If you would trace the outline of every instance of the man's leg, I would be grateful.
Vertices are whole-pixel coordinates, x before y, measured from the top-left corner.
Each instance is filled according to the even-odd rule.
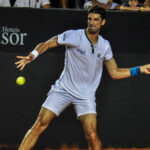
[[[37,141],[40,135],[47,127],[51,121],[55,116],[55,114],[49,110],[45,108],[41,108],[41,110],[36,121],[32,127],[26,134],[23,140],[22,141],[21,146],[20,144],[19,150],[31,150],[33,148]]]
[[[85,114],[87,115],[80,116],[79,119],[80,120],[84,130],[86,136],[87,142],[88,140],[89,150],[102,150],[102,145],[99,138],[98,139],[97,130],[97,123],[96,114]]]

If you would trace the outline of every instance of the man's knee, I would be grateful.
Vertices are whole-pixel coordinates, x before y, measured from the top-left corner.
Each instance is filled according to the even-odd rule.
[[[36,135],[38,135],[42,133],[46,128],[48,126],[49,122],[47,122],[41,119],[38,119],[35,123],[31,129],[31,132]]]
[[[98,137],[96,131],[90,131],[92,132],[88,132],[86,135],[88,142],[93,145],[97,144],[98,140]]]

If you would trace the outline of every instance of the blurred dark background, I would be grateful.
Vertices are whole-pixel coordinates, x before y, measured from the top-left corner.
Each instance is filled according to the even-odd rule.
[[[15,68],[14,62],[17,61],[16,55],[27,55],[40,42],[45,41],[53,36],[63,32],[63,31],[71,29],[86,28],[87,12],[82,10],[36,9],[4,8],[0,8],[0,86],[0,143],[15,144],[19,144],[26,132],[32,125],[34,122],[51,86],[59,76],[63,68],[65,47],[56,48],[48,51],[30,64],[21,72]],[[150,99],[149,94],[150,76],[146,75],[139,75],[139,76],[127,79],[115,81],[111,79],[104,67],[102,81],[97,91],[96,98],[97,96],[98,128],[98,133],[102,141],[104,147],[150,147],[150,118]],[[150,46],[149,42],[150,28],[150,13],[146,12],[134,12],[108,11],[106,24],[101,33],[104,37],[110,41],[114,54],[115,59],[120,67],[132,67],[145,64],[150,63]],[[62,113],[58,119],[57,117],[42,135],[37,145],[38,147],[49,146],[57,148],[64,142],[69,144],[78,143],[81,148],[86,148],[87,146],[83,131],[74,111],[72,105]],[[19,76],[24,76],[26,79],[26,84],[22,86],[18,86],[15,79]]]

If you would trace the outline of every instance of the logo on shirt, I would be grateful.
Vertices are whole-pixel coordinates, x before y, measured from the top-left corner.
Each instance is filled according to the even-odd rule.
[[[66,32],[64,35],[63,33],[63,41],[65,41],[67,37],[67,36]]]
[[[85,51],[80,49],[77,49],[77,50],[81,55],[85,55]]]
[[[97,57],[100,57],[102,55],[99,53],[98,52]]]

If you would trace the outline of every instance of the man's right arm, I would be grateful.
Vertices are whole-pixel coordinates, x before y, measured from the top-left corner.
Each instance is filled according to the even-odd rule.
[[[31,53],[27,56],[17,56],[18,59],[21,59],[19,61],[15,62],[15,65],[18,67],[16,68],[20,68],[20,71],[23,70],[26,65],[27,64],[32,62],[35,58],[43,53],[49,49],[59,46],[58,41],[57,43],[58,37],[59,36],[56,36],[52,38],[51,39],[43,43],[38,44],[32,52],[29,52]]]
[[[141,8],[139,7],[132,7],[124,6],[120,6],[120,10],[135,11],[141,10]]]
[[[58,37],[59,36],[56,36],[52,38],[45,42],[38,44],[35,48],[35,50],[37,50],[39,55],[43,53],[49,49],[52,48],[59,46],[58,41],[57,43]]]

